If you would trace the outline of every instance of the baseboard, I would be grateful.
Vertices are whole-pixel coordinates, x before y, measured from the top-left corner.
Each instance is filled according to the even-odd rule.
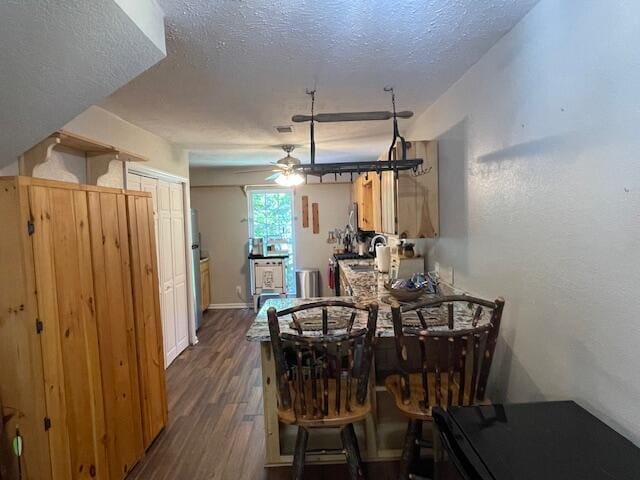
[[[253,308],[252,304],[242,303],[220,303],[218,304],[210,304],[208,307],[209,310],[226,309],[242,309]]]

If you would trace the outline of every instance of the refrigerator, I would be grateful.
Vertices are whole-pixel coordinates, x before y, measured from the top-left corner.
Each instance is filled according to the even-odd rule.
[[[201,304],[201,289],[200,266],[201,251],[200,244],[200,236],[198,224],[198,211],[190,208],[191,232],[192,266],[194,291],[195,321],[196,331],[200,328],[202,320],[203,313],[200,306]]]

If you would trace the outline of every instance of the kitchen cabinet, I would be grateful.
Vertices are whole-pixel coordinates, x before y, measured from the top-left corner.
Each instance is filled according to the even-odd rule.
[[[380,227],[380,180],[378,175],[370,171],[368,174],[362,174],[355,179],[352,188],[352,199],[358,206],[358,227],[363,230],[370,231],[378,231]]]
[[[408,141],[407,158],[420,158],[424,159],[423,168],[424,173],[416,176],[412,171],[399,172],[398,180],[394,178],[394,172],[383,172],[381,180],[381,233],[403,236],[410,238],[436,238],[439,234],[438,179],[438,153],[436,141]]]
[[[0,439],[0,470],[10,478],[18,478],[16,458],[9,453],[12,436],[18,426],[25,445],[21,462],[23,479],[67,480],[85,478],[122,479],[143,454],[145,445],[144,420],[150,395],[145,391],[149,369],[154,370],[161,388],[151,400],[166,416],[157,279],[150,289],[137,289],[140,271],[149,279],[156,273],[153,218],[148,212],[135,220],[145,226],[149,240],[134,242],[131,205],[151,203],[149,194],[24,177],[5,177],[0,180],[0,221],[4,231],[0,243],[0,261],[3,265],[3,282],[0,291],[0,381],[0,403],[5,433]],[[152,365],[144,360],[145,344],[160,346]],[[146,312],[141,304],[152,306]],[[143,261],[141,251],[147,252]]]
[[[380,188],[381,192],[380,197],[381,204],[380,211],[380,217],[381,216],[379,233],[394,235],[396,235],[397,226],[396,211],[396,182],[394,172],[388,171],[386,172],[382,172],[380,182]]]
[[[141,417],[140,388],[139,382],[132,292],[126,204],[125,196],[120,193],[97,191],[87,191],[89,227],[91,242],[91,261],[93,268],[94,298],[100,363],[99,367],[102,380],[104,412],[107,434],[106,438],[110,478],[119,479],[142,457],[144,450]]]
[[[159,433],[166,426],[168,419],[168,410],[165,379],[163,336],[159,290],[159,281],[153,200],[150,196],[126,195],[131,255],[131,270],[136,342],[137,347],[144,449],[148,448]]]
[[[211,303],[210,282],[210,271],[209,258],[205,258],[200,260],[200,270],[201,302],[201,311],[206,311]]]

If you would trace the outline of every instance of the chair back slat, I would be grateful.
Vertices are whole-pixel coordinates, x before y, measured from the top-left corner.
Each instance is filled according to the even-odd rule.
[[[426,343],[428,337],[420,336],[419,341],[421,357],[422,374],[423,400],[426,409],[430,406],[429,396],[428,368],[427,351]]]
[[[316,349],[312,349],[311,352],[312,366],[310,369],[311,391],[312,397],[312,416],[316,416],[319,409],[318,399],[317,384],[317,377],[316,373],[317,367],[317,354]]]
[[[347,361],[347,373],[346,386],[347,388],[345,409],[346,407],[347,412],[351,412],[352,381],[352,373],[354,366],[354,356],[353,352],[354,348],[354,341],[350,339],[348,344]]]
[[[336,390],[335,399],[335,405],[334,408],[337,415],[340,411],[341,387],[342,374],[342,370],[341,365],[342,361],[341,342],[336,342],[336,355],[334,359],[334,372],[336,385],[335,390]]]
[[[354,322],[356,318],[357,312],[355,311],[354,310],[351,314],[349,321],[347,325],[347,332],[350,333],[353,327]]]
[[[267,314],[275,365],[278,396],[278,408],[290,414],[292,409],[296,419],[315,420],[330,416],[334,418],[351,410],[353,406],[353,395],[358,405],[364,405],[367,397],[377,318],[377,305],[364,306],[340,301],[320,301],[279,311],[270,308]],[[305,320],[299,312],[314,309],[320,309],[321,332],[305,332]],[[328,322],[332,307],[341,307],[341,316],[346,311],[349,319],[338,320],[339,330],[330,330],[329,326],[335,324]],[[291,314],[292,330],[280,332],[280,319]],[[368,315],[366,326],[355,327],[358,310]]]
[[[421,310],[417,310],[416,312],[419,319],[421,325],[423,329],[427,329],[428,327],[427,323]]]
[[[451,406],[453,402],[453,394],[454,374],[457,365],[454,364],[454,350],[456,346],[455,343],[461,343],[461,339],[456,339],[452,337],[446,338],[447,344],[447,405]],[[458,387],[462,389],[462,386]],[[450,310],[452,313],[452,308]]]
[[[299,343],[296,342],[295,345],[297,369],[298,390],[299,402],[299,410],[305,415],[307,410],[306,406],[305,389],[304,375],[304,371],[302,367],[302,350]]]
[[[328,348],[327,343],[323,343],[323,347],[324,359],[322,363],[323,392],[323,416],[327,416],[329,412],[329,375],[328,362],[329,352]]]
[[[326,306],[322,308],[322,331],[324,335],[328,335],[328,311]]]
[[[435,364],[435,400],[437,405],[442,405],[441,392],[441,375],[442,371],[441,366],[442,350],[442,346],[441,337],[433,337],[433,341],[437,347],[434,350],[437,352]]]
[[[483,399],[491,362],[495,349],[504,302],[501,298],[494,302],[467,296],[445,296],[437,299],[410,305],[392,307],[392,316],[399,371],[400,395],[403,403],[415,402],[416,394],[420,401],[421,407],[428,411],[434,406],[468,405]],[[428,329],[421,310],[439,307],[446,305],[446,321],[447,329]],[[403,326],[402,315],[406,312],[415,312],[420,322],[420,327]],[[408,345],[412,337],[418,340],[420,358],[411,360]],[[490,321],[481,322],[484,309],[490,310]],[[421,392],[411,391],[421,387]]]
[[[296,314],[294,313],[291,314],[294,325],[299,334],[302,334],[303,332],[302,327]]]
[[[476,327],[482,314],[483,309],[484,308],[480,305],[479,304],[474,314],[474,316],[472,322],[472,326],[475,327]]]
[[[464,394],[467,388],[466,370],[467,358],[467,352],[469,345],[469,337],[463,335],[459,344],[460,352],[457,356],[459,363],[458,362],[459,379],[458,400],[457,404],[461,406],[465,404],[464,399]]]

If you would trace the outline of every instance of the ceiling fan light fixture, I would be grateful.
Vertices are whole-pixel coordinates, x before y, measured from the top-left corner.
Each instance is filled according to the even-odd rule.
[[[275,182],[279,185],[285,187],[289,187],[296,186],[301,184],[305,181],[303,176],[297,173],[282,173],[275,178]]]

